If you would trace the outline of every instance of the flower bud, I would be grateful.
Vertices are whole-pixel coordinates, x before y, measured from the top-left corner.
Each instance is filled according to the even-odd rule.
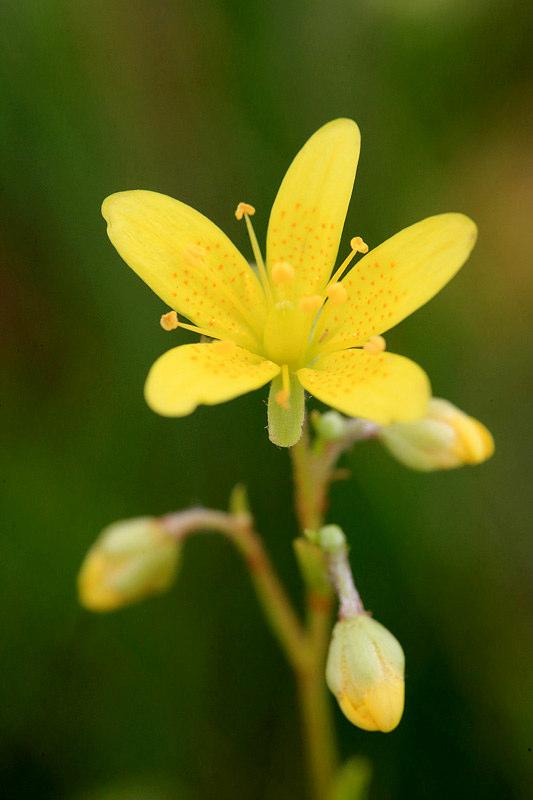
[[[342,438],[346,430],[346,419],[340,414],[332,409],[321,414],[317,413],[313,418],[313,425],[318,436],[324,441],[335,441]]]
[[[342,711],[351,722],[364,730],[390,732],[399,724],[404,709],[404,654],[399,642],[386,628],[365,613],[339,621],[334,628],[327,661],[326,677],[329,688],[336,697]]]
[[[81,604],[91,611],[110,611],[134,602],[152,594],[162,592],[170,586],[175,575],[178,558],[178,543],[171,538],[156,518],[143,517],[116,522],[105,528],[87,554],[78,575],[78,591]]]
[[[489,458],[494,453],[494,444],[492,436],[488,430],[481,422],[467,415],[448,401],[437,398],[431,398],[426,415],[418,420],[406,423],[395,423],[380,429],[379,438],[395,458],[406,466],[419,471],[429,471],[454,468],[467,464],[478,464]]]
[[[344,533],[338,525],[333,524],[329,524],[324,526],[318,531],[317,542],[322,549],[329,553],[333,554],[345,549],[346,547],[346,538]]]

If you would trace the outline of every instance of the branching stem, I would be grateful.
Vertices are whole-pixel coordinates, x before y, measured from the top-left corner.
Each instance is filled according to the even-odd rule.
[[[272,630],[279,642],[296,676],[310,771],[310,783],[314,800],[330,800],[338,763],[335,734],[330,703],[324,679],[325,664],[332,626],[333,586],[342,586],[351,604],[344,612],[354,612],[360,602],[347,565],[339,558],[336,563],[319,551],[313,553],[313,570],[300,569],[306,588],[306,622],[301,621],[266,552],[261,538],[255,529],[251,515],[245,512],[229,513],[201,508],[196,508],[162,517],[161,521],[168,533],[180,541],[199,531],[217,531],[230,539],[245,559],[260,603]],[[295,508],[303,541],[307,546],[306,532],[319,530],[324,522],[330,484],[341,476],[336,467],[340,455],[355,442],[373,435],[374,431],[361,421],[351,420],[346,423],[344,435],[336,441],[311,444],[307,422],[301,439],[291,450],[295,495]]]
[[[233,542],[245,560],[260,603],[271,627],[294,670],[300,671],[306,668],[310,658],[310,648],[304,627],[299,619],[285,590],[279,579],[265,550],[261,538],[254,529],[251,516],[245,513],[233,514],[202,508],[197,508],[167,515],[162,520],[167,531],[180,541],[186,539],[189,535],[202,531],[215,531],[223,534]]]

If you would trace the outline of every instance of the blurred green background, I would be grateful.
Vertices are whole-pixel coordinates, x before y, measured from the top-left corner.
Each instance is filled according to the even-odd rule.
[[[353,479],[334,488],[330,517],[349,531],[356,574],[366,604],[402,641],[407,657],[407,711],[393,735],[364,734],[336,714],[343,755],[365,754],[374,764],[371,800],[463,797],[501,800],[532,797],[533,729],[531,545],[527,530],[532,471],[527,423],[532,400],[530,330],[533,236],[533,65],[531,4],[509,0],[352,0],[264,2],[225,0],[6,0],[1,7],[1,192],[2,458],[0,771],[3,797],[81,800],[305,799],[305,774],[292,678],[261,617],[238,555],[216,537],[200,537],[187,548],[180,580],[171,594],[109,616],[93,616],[77,607],[75,577],[83,555],[101,528],[114,519],[175,509],[199,502],[224,508],[232,484],[244,479],[273,557],[296,597],[299,589],[290,543],[294,531],[287,454],[269,444],[265,430],[265,391],[177,420],[158,418],[143,404],[142,387],[147,368],[170,343],[158,323],[163,305],[121,261],[107,240],[99,209],[105,195],[120,189],[149,188],[177,196],[213,218],[248,255],[248,243],[232,212],[240,199],[254,203],[261,237],[280,178],[296,151],[316,128],[336,115],[356,118],[363,133],[362,157],[345,235],[360,234],[372,245],[422,217],[447,210],[465,211],[479,223],[480,241],[468,265],[438,297],[388,336],[389,348],[418,360],[432,376],[434,390],[484,421],[495,433],[498,454],[483,467],[427,476],[405,471],[374,444],[363,445],[351,460]]]

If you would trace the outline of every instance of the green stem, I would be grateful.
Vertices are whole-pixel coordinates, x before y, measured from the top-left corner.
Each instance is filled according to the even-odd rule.
[[[197,529],[211,529],[224,533],[237,547],[246,560],[257,595],[269,623],[296,675],[310,774],[310,781],[314,800],[329,800],[338,767],[338,759],[332,709],[325,682],[325,666],[332,625],[333,594],[327,570],[326,557],[318,560],[318,575],[311,577],[312,570],[300,569],[306,588],[307,624],[304,628],[264,549],[262,541],[253,527],[252,519],[248,513],[229,514],[205,509],[194,509],[175,515],[168,515],[164,520],[168,530],[180,540]],[[330,484],[335,477],[335,465],[348,440],[328,445],[319,452],[312,452],[307,425],[304,425],[302,437],[290,450],[292,460],[295,490],[295,506],[301,532],[318,530],[323,524]]]
[[[249,524],[237,528],[233,535],[233,540],[246,560],[257,595],[271,628],[278,639],[291,665],[296,672],[305,670],[309,661],[310,647],[304,630],[263,546],[262,540]]]
[[[323,668],[316,667],[298,675],[298,687],[302,718],[306,735],[307,755],[310,771],[312,794],[315,800],[328,800],[331,796],[331,791],[337,768],[337,758],[335,740],[331,716],[331,707],[325,689]]]
[[[290,450],[292,460],[295,491],[295,508],[301,531],[310,530],[317,530],[321,525],[324,517],[326,501],[327,482],[320,474],[320,460],[315,458],[311,452],[309,438],[308,426],[305,422],[300,440]]]
[[[302,570],[302,575],[307,585],[307,602],[308,634],[312,656],[310,668],[298,675],[298,687],[307,748],[313,794],[316,800],[327,800],[331,795],[332,786],[338,767],[338,757],[331,705],[325,683],[325,666],[332,625],[332,593],[329,589],[317,591],[317,587],[310,584],[308,575]],[[317,530],[322,526],[327,502],[327,491],[332,479],[333,462],[312,454],[310,445],[308,429],[306,425],[301,439],[291,450],[295,491],[295,507],[301,531]],[[328,580],[318,582],[328,587]],[[324,573],[328,569],[324,559]]]

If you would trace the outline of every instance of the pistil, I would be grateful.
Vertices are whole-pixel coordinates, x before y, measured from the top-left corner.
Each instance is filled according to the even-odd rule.
[[[276,393],[275,398],[276,403],[286,410],[289,410],[290,387],[290,378],[288,365],[284,364],[281,368],[282,388]]]

